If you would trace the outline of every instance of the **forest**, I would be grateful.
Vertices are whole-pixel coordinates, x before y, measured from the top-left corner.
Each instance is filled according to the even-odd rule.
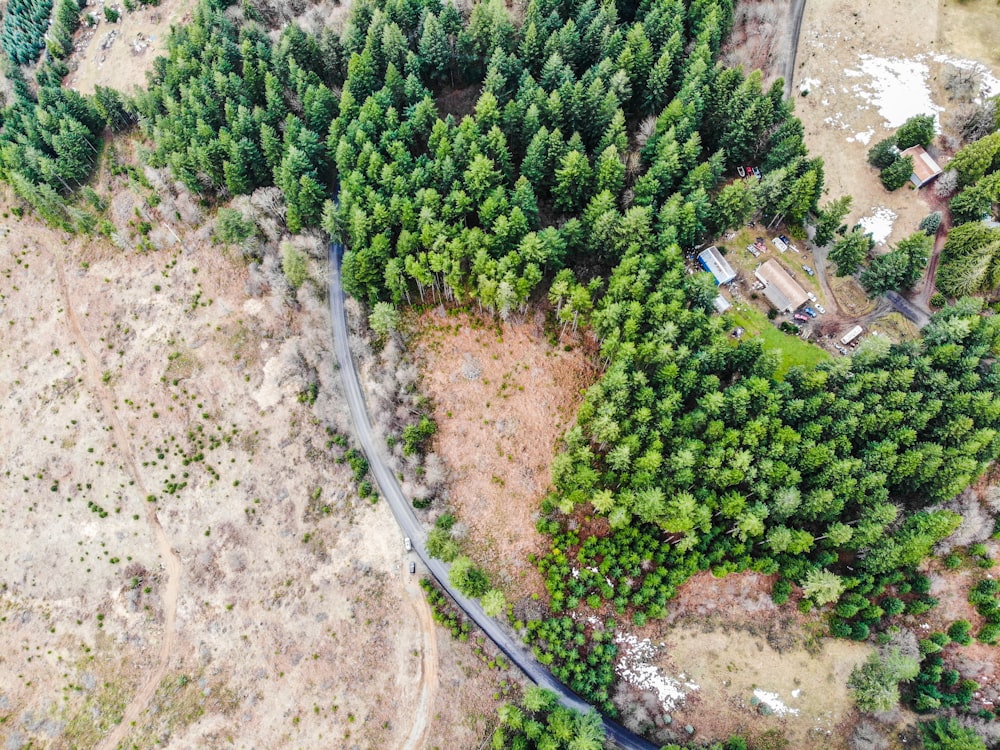
[[[544,501],[538,527],[552,538],[550,552],[537,561],[550,593],[546,617],[518,625],[557,677],[610,715],[616,649],[610,634],[627,617],[636,625],[664,616],[677,588],[699,570],[720,576],[748,569],[775,576],[776,602],[800,586],[803,609],[830,606],[830,633],[861,640],[935,604],[916,567],[962,520],[940,506],[975,480],[1000,451],[1000,323],[977,301],[962,298],[938,312],[917,341],[896,345],[874,338],[853,356],[776,377],[777,359],[758,339],[734,340],[729,320],[711,312],[717,289],[709,274],[686,272],[685,253],[753,217],[793,227],[810,220],[830,241],[850,202],[841,198],[821,207],[823,163],[807,155],[801,127],[778,82],[764,90],[760,73],[728,68],[717,61],[733,17],[732,0],[530,0],[518,25],[499,0],[477,3],[467,17],[442,0],[362,0],[353,5],[345,31],[313,37],[291,24],[273,42],[246,3],[240,12],[219,0],[201,0],[190,23],[173,31],[167,56],[156,61],[147,89],[131,99],[104,88],[87,98],[59,86],[66,64],[50,52],[30,85],[16,65],[7,65],[16,93],[1,114],[0,175],[43,219],[71,231],[101,231],[83,191],[106,133],[137,127],[149,145],[148,159],[208,201],[221,201],[271,184],[281,189],[289,232],[317,226],[346,245],[344,284],[352,295],[383,312],[405,305],[448,303],[505,318],[535,302],[550,305],[557,325],[589,328],[598,342],[602,377],[589,391],[552,467],[553,492]],[[942,259],[941,290],[956,297],[997,285],[999,234],[978,220],[996,203],[1000,144],[995,133],[966,146],[953,163],[963,187],[951,207],[966,222],[952,231]],[[928,240],[916,234],[861,279],[871,291],[911,283],[926,263]],[[2,40],[10,61],[25,62],[41,51],[29,21],[6,29]],[[848,273],[861,241],[847,233],[830,256]],[[480,593],[491,591],[481,572],[462,557],[461,573]],[[736,165],[760,164],[760,182],[734,179]],[[457,109],[448,95],[473,89],[475,102]],[[597,627],[572,615],[600,611]],[[599,534],[590,514],[607,519]]]

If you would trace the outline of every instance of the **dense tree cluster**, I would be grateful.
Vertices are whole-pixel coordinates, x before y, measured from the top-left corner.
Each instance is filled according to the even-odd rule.
[[[860,281],[868,293],[873,296],[891,290],[905,291],[910,289],[922,275],[933,246],[933,239],[922,231],[902,240],[889,252],[875,257],[867,268],[861,274]]]
[[[198,5],[191,23],[174,29],[166,58],[157,58],[149,89],[138,96],[138,109],[146,119],[145,129],[156,146],[150,161],[156,166],[167,166],[193,192],[213,191],[231,195],[248,193],[261,186],[275,184],[283,190],[286,204],[286,224],[293,233],[305,226],[318,225],[331,181],[330,161],[325,141],[330,125],[338,111],[338,100],[330,86],[341,83],[344,72],[339,38],[329,33],[317,40],[293,25],[286,27],[275,46],[262,28],[251,22],[238,25],[228,19],[218,5],[206,2]]]
[[[520,705],[509,703],[503,704],[498,710],[499,723],[492,736],[491,747],[495,750],[600,750],[604,747],[605,732],[599,715],[593,712],[582,714],[560,705],[555,694],[542,688],[532,686],[527,688]]]
[[[93,101],[72,90],[61,88],[57,77],[55,83],[43,82],[46,68],[39,74],[40,85],[35,95],[17,68],[8,73],[13,83],[13,100],[3,109],[0,130],[0,177],[11,185],[17,194],[33,206],[44,219],[57,226],[68,228],[87,223],[85,214],[66,205],[61,193],[68,193],[84,183],[96,162],[100,136],[105,124]]]
[[[614,541],[562,542],[543,564],[556,603],[564,603],[575,586],[575,604],[594,594],[613,601],[643,592],[635,603],[653,617],[662,612],[662,600],[685,575],[709,567],[720,573],[751,568],[813,583],[815,601],[836,600],[846,586],[865,596],[880,594],[896,571],[914,566],[958,523],[950,512],[920,510],[926,503],[948,499],[965,486],[997,452],[1000,402],[994,395],[999,374],[990,356],[1000,342],[1000,326],[971,302],[939,313],[918,342],[897,347],[875,341],[852,358],[821,365],[814,373],[793,369],[781,384],[772,380],[773,360],[754,342],[736,346],[721,334],[721,325],[680,303],[679,270],[663,274],[666,256],[639,255],[621,263],[593,320],[611,364],[604,378],[591,388],[552,472],[557,494],[549,501],[567,512],[583,503],[608,516]],[[597,563],[602,577],[564,575],[576,557],[581,567]],[[630,556],[624,556],[618,538],[632,539]],[[649,575],[661,580],[643,590]]]
[[[53,4],[51,0],[10,0],[5,9],[2,30],[0,30],[0,46],[11,61],[19,65],[35,62],[45,46],[44,36],[48,27]]]
[[[946,295],[955,297],[993,289],[1000,283],[1000,229],[991,228],[977,221],[959,225],[950,231],[942,252],[936,282],[938,289]]]
[[[522,28],[514,27],[500,2],[477,5],[466,25],[450,5],[428,2],[408,15],[393,7],[357,6],[343,43],[351,59],[339,116],[327,140],[341,183],[340,206],[331,206],[323,226],[346,241],[345,282],[352,293],[368,300],[412,301],[417,298],[471,301],[502,316],[524,306],[544,277],[566,267],[616,262],[630,245],[649,238],[657,222],[669,231],[659,244],[693,245],[708,232],[741,221],[759,209],[771,217],[799,221],[814,207],[822,185],[822,164],[805,160],[801,126],[781,98],[781,85],[762,92],[759,77],[717,67],[712,62],[730,21],[726,3],[652,2],[641,21],[623,24],[615,5],[590,1],[575,5],[537,0],[528,5]],[[486,77],[471,115],[440,118],[433,94],[452,81],[471,82]],[[563,274],[558,306],[574,322],[591,308],[594,288]],[[761,158],[770,169],[760,186],[739,182],[718,189],[729,166]],[[630,153],[630,129],[644,116],[653,116],[641,151]]]

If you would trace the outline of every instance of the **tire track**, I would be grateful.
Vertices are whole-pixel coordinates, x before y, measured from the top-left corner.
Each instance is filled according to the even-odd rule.
[[[428,746],[427,737],[429,726],[428,719],[436,696],[438,685],[438,659],[437,636],[430,606],[420,588],[413,581],[413,577],[408,575],[405,587],[419,621],[423,639],[423,645],[421,663],[421,693],[415,717],[409,733],[402,746],[404,750],[419,750]]]
[[[155,539],[166,569],[166,581],[162,597],[164,609],[164,624],[156,669],[149,675],[126,708],[121,721],[98,746],[98,750],[114,750],[124,739],[142,712],[148,705],[167,670],[176,641],[176,619],[181,569],[180,557],[172,547],[158,519],[154,503],[144,503],[146,520]],[[56,271],[69,325],[77,347],[85,358],[85,375],[88,388],[97,398],[112,428],[112,432],[123,456],[130,476],[144,499],[149,495],[126,432],[117,416],[113,389],[104,383],[99,369],[99,359],[90,348],[74,309],[61,258],[49,253]]]

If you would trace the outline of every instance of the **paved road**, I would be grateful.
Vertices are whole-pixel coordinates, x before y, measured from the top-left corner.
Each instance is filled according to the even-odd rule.
[[[533,682],[557,694],[562,704],[577,711],[586,712],[593,708],[555,679],[551,673],[536,661],[533,655],[516,636],[494,619],[486,615],[477,601],[467,598],[450,586],[446,565],[426,553],[426,533],[414,514],[410,503],[403,493],[395,475],[385,462],[382,443],[374,433],[349,345],[348,331],[341,280],[341,263],[344,250],[343,245],[331,244],[329,251],[329,296],[334,347],[356,434],[381,494],[387,501],[404,535],[411,540],[413,551],[418,555],[434,577],[458,605],[513,663],[519,667]],[[639,750],[657,750],[657,746],[641,738],[615,722],[603,719],[606,735],[621,748]]]
[[[796,59],[805,7],[806,0],[792,0],[791,21],[789,29],[790,37],[790,49],[785,64],[785,99],[791,98]]]
[[[907,299],[895,291],[888,291],[885,296],[901,314],[919,327],[922,328],[928,324],[930,320],[930,315],[916,304]]]

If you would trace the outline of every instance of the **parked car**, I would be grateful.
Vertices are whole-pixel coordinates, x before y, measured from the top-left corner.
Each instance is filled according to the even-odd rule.
[[[404,540],[404,546],[406,551],[408,552],[412,550],[412,545],[411,541],[409,537],[405,537]]]
[[[741,165],[738,165],[737,168],[738,173],[741,178],[745,178],[746,176],[746,172],[745,168]]]
[[[793,315],[794,319],[801,322],[809,322],[810,318],[806,315],[799,313]]]
[[[760,169],[761,168],[754,166],[756,167],[752,167],[754,176],[759,180],[763,179],[762,178],[762,173]]]
[[[807,296],[810,301],[814,302],[814,303],[818,301],[818,299],[815,294],[811,292],[807,292]]]
[[[416,563],[413,561],[411,561],[409,566],[410,574],[414,574],[416,571]]]
[[[791,240],[786,236],[782,234],[778,237],[787,245],[791,245]]]
[[[819,314],[812,307],[806,306],[803,310],[809,317],[814,318]]]
[[[815,274],[814,270],[809,266],[804,264],[803,263],[802,267],[805,272],[810,276],[814,276]]]
[[[817,303],[814,308],[821,314],[825,314],[826,310],[823,306]]]

